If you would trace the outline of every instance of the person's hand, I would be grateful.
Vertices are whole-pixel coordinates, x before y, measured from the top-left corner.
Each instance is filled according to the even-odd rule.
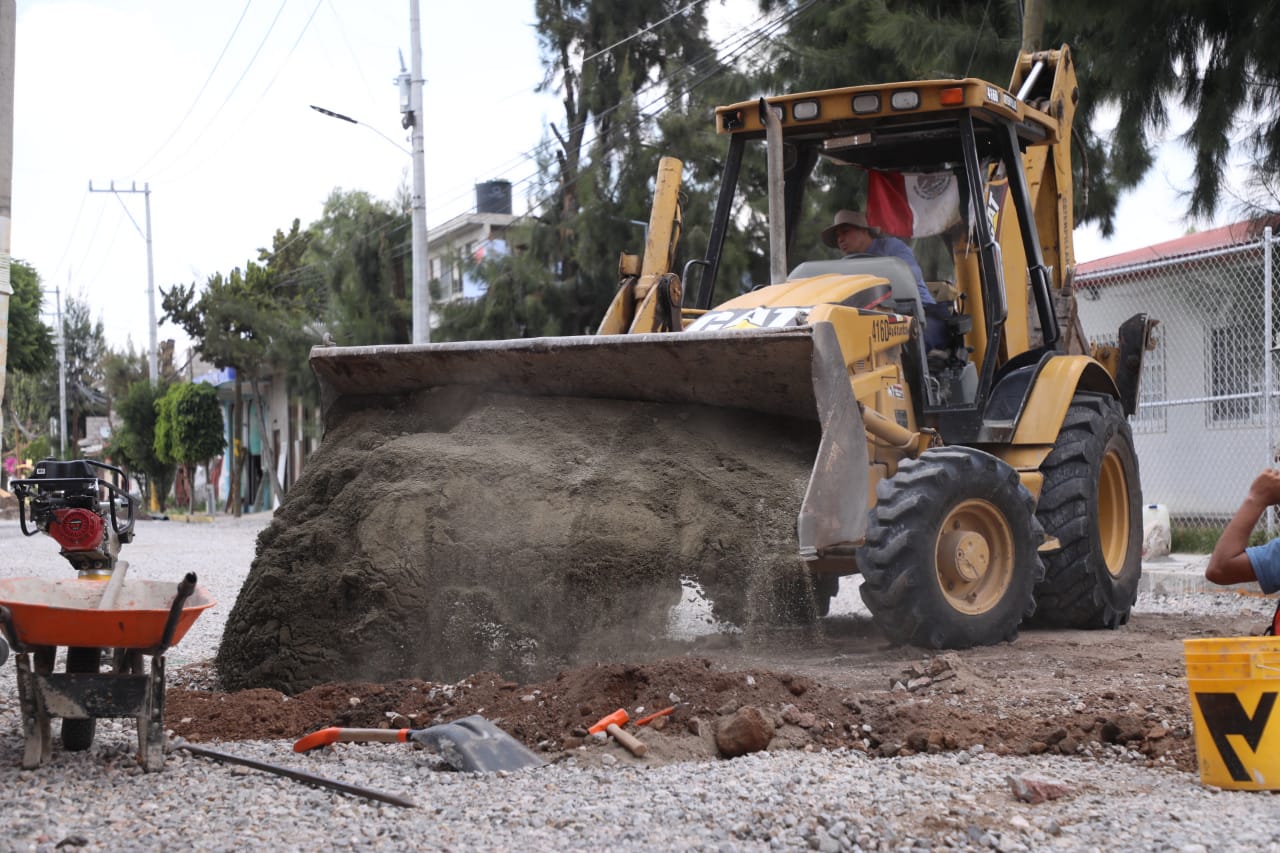
[[[1280,469],[1268,468],[1261,472],[1255,479],[1250,488],[1249,497],[1264,506],[1280,505]]]

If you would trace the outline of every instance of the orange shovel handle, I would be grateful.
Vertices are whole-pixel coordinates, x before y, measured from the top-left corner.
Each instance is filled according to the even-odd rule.
[[[648,715],[638,720],[634,721],[634,725],[638,727],[643,726],[658,718],[672,714],[676,706],[671,706]]]
[[[372,729],[329,727],[304,736],[294,743],[293,750],[298,753],[339,742],[408,742],[411,729]]]

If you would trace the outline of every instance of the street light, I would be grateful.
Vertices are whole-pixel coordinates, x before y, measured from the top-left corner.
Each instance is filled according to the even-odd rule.
[[[397,148],[403,153],[407,155],[411,155],[411,151],[383,133],[373,126],[366,124],[346,115],[312,104],[310,108],[324,115],[367,128]]]
[[[428,343],[430,339],[430,295],[427,289],[428,247],[426,232],[423,159],[421,155],[420,132],[415,125],[415,149],[411,151],[384,134],[376,128],[344,114],[312,104],[310,108],[324,115],[369,129],[404,153],[412,157],[414,168],[414,190],[412,200],[412,344]]]

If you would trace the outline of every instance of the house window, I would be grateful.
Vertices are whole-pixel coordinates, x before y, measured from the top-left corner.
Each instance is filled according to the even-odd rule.
[[[1226,427],[1252,426],[1261,424],[1262,401],[1261,397],[1262,381],[1257,330],[1248,328],[1241,324],[1210,328],[1208,370],[1208,388],[1211,398],[1208,414],[1209,426]]]
[[[1134,433],[1162,433],[1167,431],[1167,407],[1160,404],[1167,400],[1165,361],[1165,338],[1157,335],[1155,348],[1144,355],[1139,388],[1138,408],[1131,421]]]

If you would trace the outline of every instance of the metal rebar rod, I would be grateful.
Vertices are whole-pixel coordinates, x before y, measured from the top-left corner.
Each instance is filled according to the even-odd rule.
[[[172,748],[184,750],[190,753],[226,763],[236,764],[293,779],[297,781],[402,807],[411,808],[417,807],[414,802],[405,797],[330,779],[309,773],[288,768],[191,744],[180,738],[175,738],[172,743]]]

